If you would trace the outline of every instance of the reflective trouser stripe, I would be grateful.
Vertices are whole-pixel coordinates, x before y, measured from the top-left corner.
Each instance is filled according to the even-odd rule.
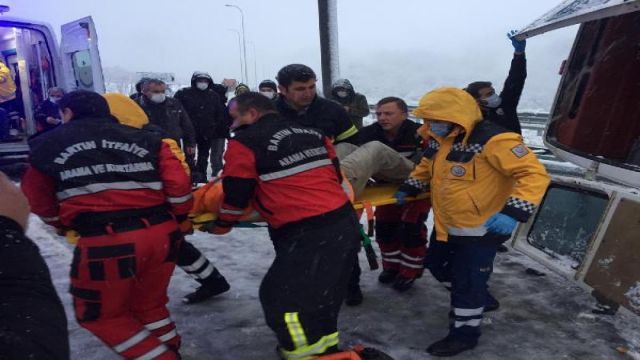
[[[454,308],[454,314],[457,316],[473,316],[482,315],[483,313],[484,307],[480,307],[478,308],[470,309],[458,308]]]
[[[150,335],[149,331],[145,330],[141,330],[141,331],[132,336],[123,342],[117,345],[113,346],[114,350],[119,353],[122,353],[143,341],[145,339]]]
[[[422,257],[412,257],[403,253],[400,255],[405,259],[410,261],[421,262],[422,262],[424,258]]]
[[[215,269],[214,267],[210,262],[207,267],[201,272],[199,274],[195,274],[193,275],[200,279],[204,279],[211,275],[214,271]]]
[[[481,324],[482,320],[483,319],[469,319],[471,320],[461,321],[456,320],[454,325],[456,329],[457,328],[464,326],[468,326],[477,327]]]
[[[168,317],[163,319],[152,323],[146,324],[145,325],[146,328],[150,330],[155,330],[172,323],[171,319]]]
[[[454,327],[457,328],[464,326],[478,327],[481,324],[484,307],[477,308],[470,309],[460,308],[453,308],[455,318]]]
[[[307,345],[307,339],[299,319],[298,313],[297,312],[293,313],[285,313],[285,322],[295,348],[297,349],[303,347]]]
[[[298,348],[297,346],[295,350],[291,351],[281,350],[282,354],[286,360],[308,360],[313,359],[327,351],[331,347],[338,345],[338,332],[333,333],[323,337],[316,343]]]
[[[167,333],[161,336],[158,336],[158,339],[163,342],[165,342],[171,339],[172,339],[178,335],[177,331],[175,328],[173,329]]]
[[[402,266],[410,268],[419,269],[425,268],[424,267],[424,265],[418,265],[410,263],[403,261],[399,261]],[[389,261],[387,260],[385,259],[385,261]]]
[[[203,266],[206,261],[206,259],[202,254],[195,262],[190,265],[181,266],[181,268],[185,271],[190,272],[198,270],[199,268]]]
[[[164,345],[162,344],[143,355],[136,358],[134,359],[137,360],[151,360],[169,350],[168,349],[165,345]]]

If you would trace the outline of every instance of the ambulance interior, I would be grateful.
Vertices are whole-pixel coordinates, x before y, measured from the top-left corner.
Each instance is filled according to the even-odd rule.
[[[52,48],[53,44],[49,44],[44,34],[36,30],[2,25],[0,29],[0,52],[2,56],[1,60],[7,65],[16,84],[16,100],[6,106],[2,106],[10,113],[11,135],[25,135],[34,133],[33,114],[35,108],[47,97],[47,89],[56,85],[54,63],[52,59]]]
[[[11,21],[0,21],[0,52],[2,56],[1,60],[9,67],[16,84],[16,101],[8,105],[9,111],[14,113],[11,121],[12,135],[20,137],[31,135],[37,131],[34,119],[34,111],[47,97],[47,91],[50,87],[57,86],[66,89],[79,89],[96,90],[104,87],[94,85],[96,71],[102,77],[100,65],[96,70],[96,61],[92,57],[92,50],[86,44],[91,43],[91,35],[92,24],[90,18],[85,18],[62,26],[64,54],[58,54],[58,48],[53,39],[54,35],[48,27],[40,25],[30,26]],[[70,79],[62,79],[61,73]],[[56,68],[65,66],[64,70]]]

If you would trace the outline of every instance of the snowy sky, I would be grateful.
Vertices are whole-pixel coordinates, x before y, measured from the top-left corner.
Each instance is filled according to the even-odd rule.
[[[183,0],[179,1],[157,0],[108,0],[2,0],[12,7],[11,16],[42,20],[51,24],[57,31],[62,23],[89,15],[93,16],[98,32],[102,60],[105,67],[118,66],[130,71],[174,72],[180,78],[187,78],[195,70],[210,71],[218,82],[225,77],[240,78],[238,38],[230,29],[241,30],[240,12],[223,4],[235,4],[244,9],[250,84],[254,85],[254,59],[258,79],[273,78],[280,67],[293,62],[306,63],[319,72],[320,58],[316,0]],[[461,86],[473,80],[488,80],[501,83],[507,74],[512,48],[505,35],[508,30],[522,28],[559,3],[555,0],[434,1],[420,0],[388,1],[338,0],[338,11],[341,75],[350,78],[357,89],[374,99],[389,95],[401,96],[412,102],[433,87],[447,85]],[[559,78],[557,74],[561,61],[568,55],[575,32],[575,27],[542,35],[530,40],[527,49],[529,64],[529,78],[521,106],[533,109],[543,109],[550,106]]]

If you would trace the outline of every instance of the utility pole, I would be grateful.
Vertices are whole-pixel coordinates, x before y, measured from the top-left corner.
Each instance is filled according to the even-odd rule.
[[[331,86],[333,82],[339,78],[339,55],[338,35],[337,12],[337,0],[318,0],[321,59],[321,67],[323,87],[323,92],[325,97],[331,93]]]

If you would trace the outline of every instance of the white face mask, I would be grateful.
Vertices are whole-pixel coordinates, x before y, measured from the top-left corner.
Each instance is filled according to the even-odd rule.
[[[50,97],[49,100],[54,103],[58,103],[61,99],[61,97]]]
[[[266,97],[270,99],[273,99],[275,95],[275,92],[268,90],[270,91],[260,91],[261,94]]]
[[[197,81],[196,86],[199,90],[205,90],[209,87],[209,83],[207,82],[198,82]]]
[[[159,104],[164,102],[166,99],[166,95],[161,93],[155,93],[151,96],[150,100],[155,103]]]
[[[495,94],[493,94],[485,99],[486,104],[485,106],[489,108],[498,108],[501,104],[502,99],[501,98],[500,96],[494,93]]]
[[[348,96],[348,92],[346,91],[338,91],[337,90],[336,95],[341,98],[346,98]]]

